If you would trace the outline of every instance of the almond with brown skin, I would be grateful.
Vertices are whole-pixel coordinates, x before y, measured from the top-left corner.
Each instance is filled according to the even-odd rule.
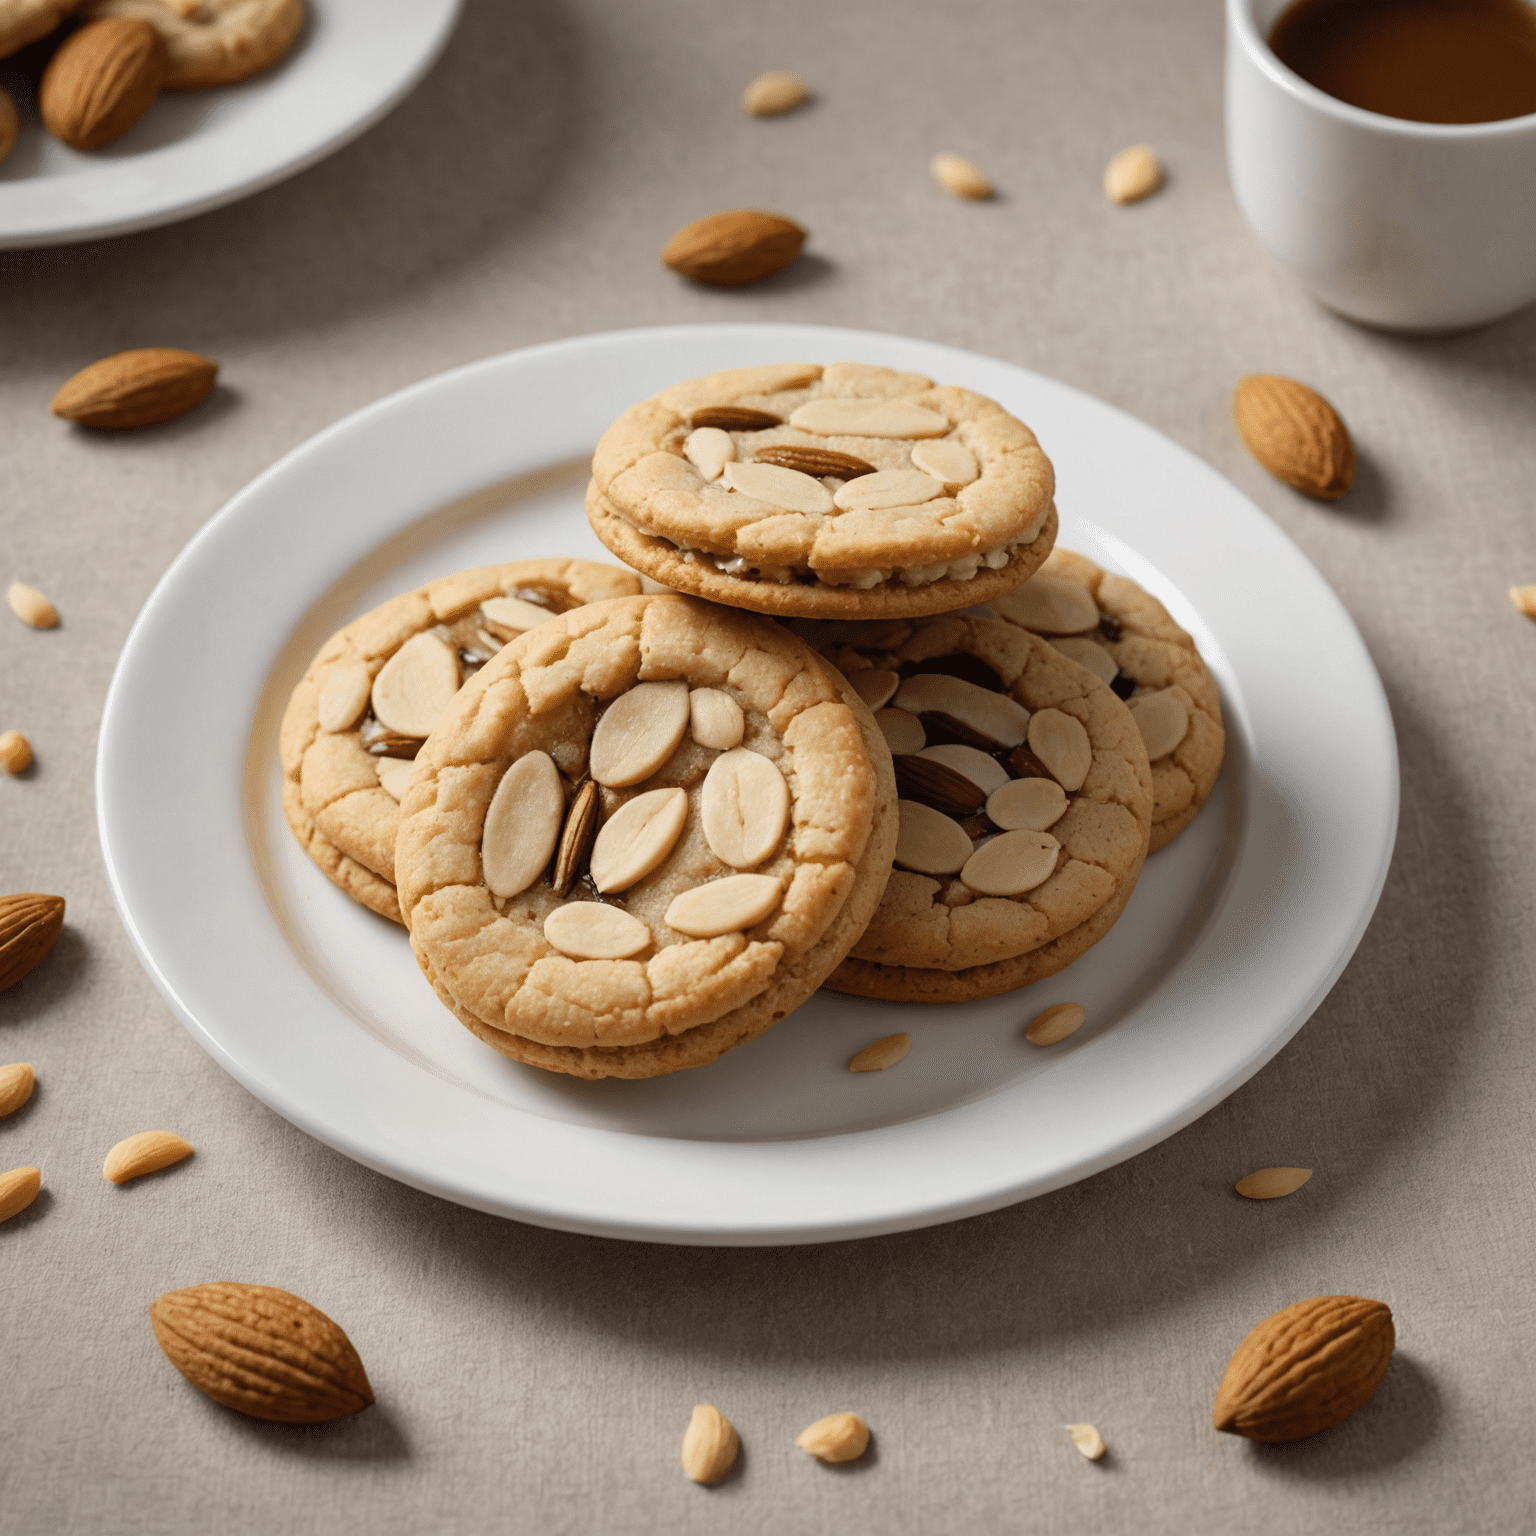
[[[0,90],[0,161],[4,160],[14,147],[19,131],[19,119],[13,98],[5,90]]]
[[[194,1386],[218,1403],[258,1418],[290,1423],[324,1423],[358,1413],[375,1399],[356,1349],[339,1326],[304,1300],[281,1289],[234,1282],[214,1282],[165,1293],[148,1308],[156,1338],[172,1365]]]
[[[661,255],[664,265],[699,283],[715,286],[741,286],[761,281],[785,267],[799,255],[808,231],[785,217],[759,210],[731,210],[702,218],[677,232]]]
[[[893,758],[898,793],[901,798],[917,801],[954,818],[964,818],[983,809],[987,797],[984,791],[969,778],[940,761],[915,755],[898,755]]]
[[[855,456],[824,448],[781,444],[757,449],[753,455],[756,461],[791,469],[816,477],[837,477],[846,481],[875,473],[875,466]]]
[[[1338,1424],[1364,1404],[1376,1390],[1390,1362],[1395,1342],[1392,1314],[1383,1303],[1352,1295],[1311,1297],[1270,1316],[1251,1331],[1231,1357],[1218,1391],[1213,1417],[1215,1429],[1258,1441],[1285,1442],[1307,1437]]]
[[[39,85],[39,104],[45,125],[54,136],[76,150],[97,150],[113,142],[137,122],[157,96],[170,69],[167,47],[159,32],[146,20],[110,16],[87,24],[68,38],[51,58]]]
[[[690,418],[690,425],[694,428],[712,427],[728,431],[758,431],[782,424],[782,418],[772,413],[751,408],[734,406],[714,406],[701,408],[693,412]]]
[[[91,428],[134,429],[156,425],[183,415],[204,400],[214,387],[219,364],[201,355],[177,349],[151,348],[118,353],[96,362],[67,381],[56,394],[49,409],[57,416]]]
[[[20,893],[0,898],[0,993],[20,981],[48,955],[61,933],[64,921],[65,901],[60,897],[38,893]]]
[[[575,882],[586,873],[601,817],[600,791],[595,781],[589,779],[577,793],[568,812],[556,856],[552,885],[556,895],[563,898],[567,896]]]
[[[1249,451],[1268,472],[1298,491],[1317,499],[1334,500],[1350,489],[1356,474],[1357,454],[1349,433],[1339,414],[1320,394],[1298,381],[1279,375],[1253,374],[1239,380],[1232,407],[1237,428]]]

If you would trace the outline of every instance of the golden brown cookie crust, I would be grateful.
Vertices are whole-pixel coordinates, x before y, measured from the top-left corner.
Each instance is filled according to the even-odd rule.
[[[306,20],[305,0],[200,0],[194,7],[172,0],[88,0],[83,14],[88,18],[121,17],[146,20],[163,35],[170,57],[170,70],[164,90],[193,90],[237,83],[270,67],[288,55]]]
[[[393,885],[394,844],[399,822],[399,804],[379,785],[378,759],[364,750],[357,727],[333,734],[320,730],[319,701],[322,688],[342,668],[361,661],[373,677],[407,640],[440,624],[452,624],[488,598],[516,589],[539,595],[556,612],[590,601],[638,593],[641,583],[632,573],[601,562],[557,558],[508,562],[455,573],[388,601],[335,632],[322,646],[290,698],[280,729],[284,813],[299,844],[334,884],[379,914],[402,923]]]
[[[396,866],[404,915],[424,974],[462,1023],[509,1055],[579,1076],[646,1076],[700,1064],[765,1028],[803,1001],[847,950],[886,877],[895,838],[889,756],[868,712],[801,641],[760,619],[670,594],[606,602],[544,625],[513,642],[462,689],[421,751],[402,811]],[[479,844],[487,807],[508,766],[531,751],[549,752],[572,785],[586,774],[586,749],[600,708],[639,683],[675,680],[730,692],[745,713],[743,748],[776,763],[790,790],[789,826],[777,847],[751,870],[779,878],[784,892],[780,905],[759,925],[715,939],[688,939],[667,927],[664,917],[674,897],[728,870],[702,835],[698,788],[718,752],[685,740],[656,774],[621,791],[603,789],[605,818],[637,795],[677,784],[690,798],[685,830],[661,866],[612,900],[651,929],[652,943],[636,959],[580,960],[560,954],[543,935],[550,912],[596,892],[557,897],[545,876],[510,899],[495,898],[485,884]]]

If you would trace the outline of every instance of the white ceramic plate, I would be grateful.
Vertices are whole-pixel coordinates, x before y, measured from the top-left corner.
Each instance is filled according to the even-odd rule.
[[[1309,1017],[1356,947],[1384,881],[1398,812],[1396,747],[1380,683],[1351,620],[1311,564],[1263,514],[1205,465],[1141,423],[1058,383],[974,354],[896,337],[812,327],[718,326],[633,331],[569,341],[503,356],[432,379],[341,421],[264,473],[204,527],[158,585],[128,639],[107,701],[98,762],[99,827],[115,898],[144,965],[187,1028],[230,1073],[296,1125],[369,1166],[460,1203],[542,1224],[598,1234],[709,1244],[797,1243],[901,1230],[984,1211],[1067,1184],[1146,1148],[1194,1119],[1258,1070]],[[1142,581],[1196,636],[1222,687],[1229,737],[1224,775],[1200,818],[1148,864],[1130,906],[1109,937],[1071,969],[1024,992],[963,1006],[894,1005],[821,993],[759,1040],[707,1067],[644,1083],[575,1081],[511,1063],[474,1039],[438,1002],[415,968],[404,934],[336,891],[299,851],[281,816],[276,731],[289,692],[324,637],[354,615],[433,576],[496,559],[561,554],[603,556],[581,513],[586,461],[600,432],[626,405],[678,379],[735,364],[844,357],[917,370],[991,394],[1035,427],[1058,469],[1063,542]],[[1044,1051],[1024,1042],[1021,1026],[1045,1005],[1082,1001],[1091,1022],[1068,1042]],[[914,1034],[912,1054],[883,1074],[849,1074],[853,1051],[896,1029]]]
[[[292,176],[345,145],[379,120],[415,86],[440,52],[457,18],[460,0],[309,0],[309,20],[291,54],[277,66],[233,87],[163,95],[127,134],[103,151],[81,154],[53,139],[41,126],[31,84],[22,80],[15,61],[0,61],[0,88],[10,89],[23,119],[17,146],[0,166],[0,249],[63,244],[155,227],[230,203]]]

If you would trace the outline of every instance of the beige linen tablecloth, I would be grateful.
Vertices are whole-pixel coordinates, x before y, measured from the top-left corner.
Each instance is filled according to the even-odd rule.
[[[40,1165],[47,1192],[0,1232],[0,1528],[8,1533],[407,1532],[1478,1532],[1528,1530],[1536,1519],[1532,1162],[1536,630],[1505,599],[1511,581],[1536,581],[1536,312],[1468,336],[1425,342],[1369,333],[1322,312],[1265,261],[1231,201],[1221,141],[1221,15],[1216,0],[712,4],[705,0],[473,0],[445,56],[415,95],[361,141],[286,185],[172,229],[0,260],[0,579],[35,582],[59,604],[63,628],[35,634],[0,612],[0,725],[29,733],[38,767],[0,785],[0,887],[65,894],[70,926],[46,966],[0,999],[0,1061],[31,1060],[41,1082],[31,1107],[0,1124],[0,1167]],[[958,343],[1062,378],[1143,418],[1226,473],[1304,546],[1354,614],[1387,685],[1403,755],[1402,830],[1380,910],[1345,975],[1294,1044],[1226,1103],[1154,1150],[1072,1188],[987,1217],[885,1240],[785,1250],[690,1250],[560,1235],[463,1210],[370,1173],[292,1128],[227,1077],[177,1023],[136,962],[106,889],[94,822],[93,755],[105,690],[131,620],[176,552],[236,490],[280,455],[355,408],[440,370],[506,349],[609,327],[740,318],[845,323]],[[220,1276],[284,1285],[339,1319],[365,1359],[379,1402],[357,1419],[309,1430],[256,1423],[202,1399],[160,1357],[144,1309],[160,1291]],[[1212,1393],[1231,1348],[1266,1313],[1326,1291],[1378,1296],[1395,1311],[1400,1350],[1376,1399],[1341,1430],[1290,1448],[1259,1448],[1211,1430]],[[1337,506],[1306,502],[1263,474],[1233,435],[1228,402],[1246,371],[1282,371],[1320,386],[1358,435],[1359,483]],[[218,395],[181,423],[137,436],[90,436],[49,418],[51,392],[94,357],[141,344],[193,347],[223,362]],[[660,247],[688,219],[743,203],[785,210],[813,231],[808,257],[776,281],[741,293],[693,289],[657,266]],[[717,1402],[743,1432],[740,1475],[708,1492],[682,1478],[676,1444],[695,1401]],[[198,1156],[167,1176],[115,1190],[99,1165],[119,1137],[155,1125],[186,1133]],[[809,1420],[847,1406],[869,1418],[875,1450],[847,1471],[817,1467],[791,1443]],[[1153,201],[1120,210],[1099,191],[1107,157],[1138,139],[1160,148],[1170,182]],[[809,111],[767,124],[740,115],[740,88],[765,67],[799,69],[818,91]],[[997,180],[995,205],[964,205],[936,191],[926,163],[941,148],[972,156]],[[1234,1179],[1268,1163],[1318,1170],[1295,1198],[1255,1205],[1231,1194]],[[1075,1455],[1062,1423],[1093,1421],[1112,1449],[1098,1466]]]

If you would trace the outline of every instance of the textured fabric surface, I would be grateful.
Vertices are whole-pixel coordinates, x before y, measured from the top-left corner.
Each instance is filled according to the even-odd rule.
[[[106,243],[0,256],[0,579],[32,581],[60,606],[63,628],[37,635],[0,612],[0,725],[32,736],[37,768],[0,786],[0,886],[65,894],[69,924],[48,966],[0,998],[0,1059],[37,1065],[34,1102],[0,1125],[0,1166],[40,1165],[46,1188],[33,1210],[0,1228],[0,1523],[8,1533],[953,1532],[1513,1532],[1536,1522],[1527,1440],[1536,1407],[1532,1124],[1536,628],[1507,604],[1505,586],[1536,579],[1536,311],[1463,338],[1405,341],[1324,314],[1265,261],[1233,206],[1221,143],[1221,15],[1216,0],[709,4],[702,0],[471,0],[457,35],[423,87],[365,138],[290,183],[184,225]],[[1384,897],[1353,963],[1296,1041],[1227,1102],[1157,1149],[1066,1190],[981,1219],[875,1241],[792,1250],[685,1250],[557,1235],[456,1208],[367,1171],[293,1129],[234,1084],[175,1021],[140,968],[111,904],[97,844],[91,779],[97,726],[115,655],[153,583],[208,516],[273,459],[351,410],[429,374],[507,348],[615,326],[740,318],[866,325],[969,346],[1058,376],[1142,417],[1226,473],[1303,545],[1360,622],[1393,704],[1403,763],[1402,829]],[[286,1286],[341,1322],[366,1362],[378,1405],[330,1429],[266,1426],[204,1401],[159,1356],[144,1309],[159,1292],[218,1277]],[[1257,1448],[1211,1431],[1210,1406],[1228,1352],[1271,1310],[1323,1292],[1358,1292],[1394,1308],[1400,1350],[1375,1400],[1343,1428],[1297,1447]],[[1360,481],[1333,506],[1302,501],[1251,462],[1230,427],[1231,388],[1250,370],[1288,373],[1320,386],[1358,435]],[[92,358],[142,344],[191,347],[223,361],[220,390],[184,422],[137,436],[88,436],[48,417],[51,392]],[[746,202],[784,210],[812,231],[806,258],[767,285],[735,292],[692,289],[658,265],[661,246],[688,219]],[[716,1402],[742,1431],[740,1474],[711,1492],[682,1478],[676,1448],[694,1402]],[[144,1183],[112,1188],[99,1166],[119,1137],[158,1125],[193,1139],[197,1157]],[[817,1467],[791,1443],[806,1423],[843,1407],[869,1418],[874,1450],[845,1471]],[[1139,139],[1159,146],[1170,182],[1152,201],[1116,209],[1099,190],[1105,160]],[[747,79],[776,66],[804,72],[819,100],[796,117],[752,122],[736,106]],[[972,156],[1001,188],[996,205],[961,204],[932,187],[926,161],[941,148]],[[1291,1199],[1250,1205],[1230,1193],[1234,1179],[1264,1164],[1309,1164],[1318,1175]],[[1099,1466],[1077,1457],[1061,1424],[1093,1421],[1112,1448]]]

